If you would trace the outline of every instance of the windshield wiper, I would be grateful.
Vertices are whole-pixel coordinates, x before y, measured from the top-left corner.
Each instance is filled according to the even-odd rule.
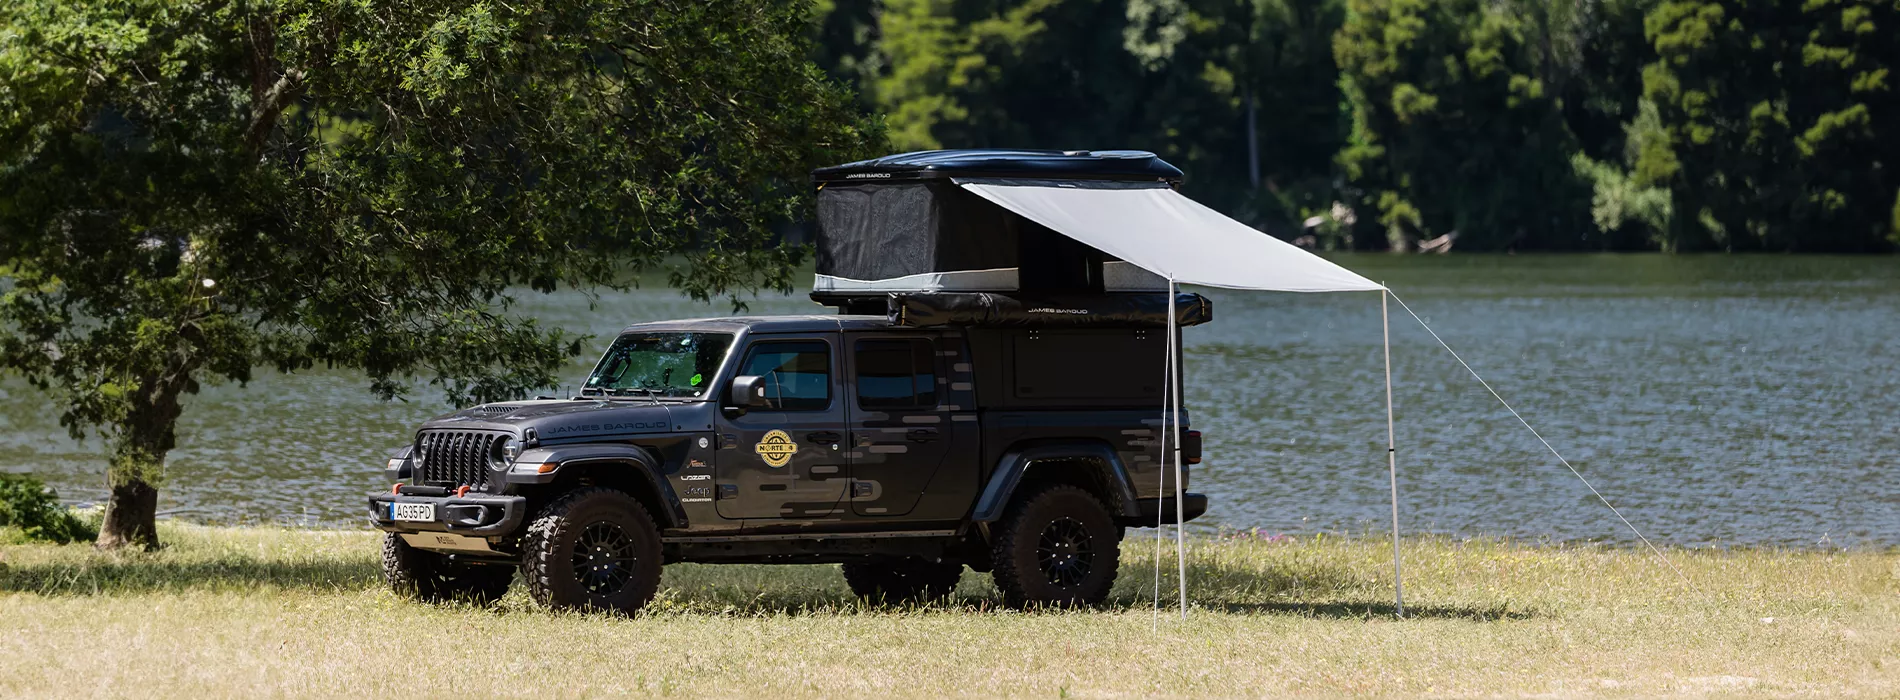
[[[608,396],[630,396],[637,397],[643,395],[641,392],[655,404],[659,403],[657,399],[659,395],[658,391],[654,389],[639,387],[622,387],[618,388],[607,389],[606,391]]]

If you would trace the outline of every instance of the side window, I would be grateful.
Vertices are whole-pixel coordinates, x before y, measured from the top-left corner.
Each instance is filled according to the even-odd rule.
[[[927,339],[894,339],[890,340],[859,340],[855,347],[856,387],[858,406],[868,409],[900,409],[933,408],[938,405],[934,345]]]
[[[753,344],[739,374],[762,377],[766,396],[772,407],[778,410],[793,411],[822,410],[829,406],[831,380],[829,347],[824,341],[766,342]]]

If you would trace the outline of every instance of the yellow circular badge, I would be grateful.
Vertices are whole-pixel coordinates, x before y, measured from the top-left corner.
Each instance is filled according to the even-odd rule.
[[[782,430],[771,430],[764,435],[761,440],[755,447],[755,451],[767,465],[776,468],[785,466],[799,449],[790,436]]]

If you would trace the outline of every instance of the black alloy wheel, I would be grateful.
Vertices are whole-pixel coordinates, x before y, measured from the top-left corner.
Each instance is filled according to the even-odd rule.
[[[659,531],[647,510],[628,494],[608,488],[586,488],[563,495],[544,508],[528,528],[522,544],[522,571],[534,601],[554,609],[608,610],[628,614],[641,608],[655,596],[663,566]]]
[[[572,558],[572,568],[578,583],[591,594],[609,596],[619,591],[630,582],[638,561],[633,542],[616,523],[602,521],[590,524],[582,531]]]
[[[992,575],[1006,605],[1018,607],[1038,605],[1071,606],[1099,604],[1106,599],[1118,572],[1119,543],[1122,532],[1101,500],[1082,488],[1058,483],[1024,494],[1006,513],[991,534]]]
[[[1084,581],[1090,572],[1095,558],[1095,550],[1092,538],[1086,527],[1073,518],[1061,517],[1044,526],[1036,551],[1039,567],[1049,583],[1059,587],[1072,587]]]

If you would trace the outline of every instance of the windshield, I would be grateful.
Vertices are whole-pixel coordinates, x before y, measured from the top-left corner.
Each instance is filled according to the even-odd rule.
[[[599,392],[606,395],[674,397],[704,397],[732,343],[733,335],[720,333],[678,332],[636,332],[620,335],[604,355],[584,386],[583,393]]]

